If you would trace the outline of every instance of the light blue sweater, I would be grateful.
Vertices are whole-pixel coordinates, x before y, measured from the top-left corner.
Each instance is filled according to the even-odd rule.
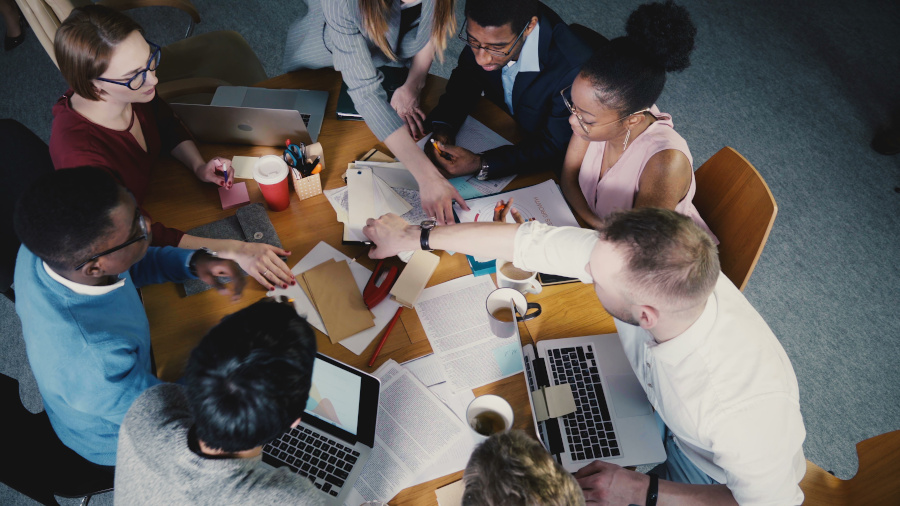
[[[16,309],[21,320],[28,358],[38,384],[49,420],[63,443],[93,463],[111,466],[115,464],[119,426],[132,402],[146,389],[161,382],[151,372],[151,357],[149,324],[136,287],[169,281],[182,281],[192,277],[187,266],[193,251],[169,247],[149,248],[145,257],[119,277],[125,279],[125,285],[103,295],[81,295],[51,278],[44,269],[43,262],[24,246],[19,249],[15,271]]]

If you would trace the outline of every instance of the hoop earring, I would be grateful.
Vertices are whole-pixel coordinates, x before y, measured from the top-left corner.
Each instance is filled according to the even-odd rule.
[[[623,152],[626,148],[627,150],[627,146],[630,136],[630,129],[627,129],[627,131],[625,139],[623,145]]]

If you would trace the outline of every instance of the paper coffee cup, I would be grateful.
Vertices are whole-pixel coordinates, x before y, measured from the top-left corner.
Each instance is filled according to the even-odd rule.
[[[253,175],[254,179],[258,184],[263,196],[271,210],[276,211],[280,211],[285,209],[289,206],[290,200],[290,192],[288,183],[289,167],[281,157],[274,155],[266,155],[259,158],[254,165],[253,170]]]

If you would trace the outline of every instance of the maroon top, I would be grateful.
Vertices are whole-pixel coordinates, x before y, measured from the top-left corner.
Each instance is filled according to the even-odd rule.
[[[156,96],[148,103],[132,103],[133,120],[139,120],[148,150],[143,150],[130,131],[131,125],[123,131],[114,130],[95,124],[71,108],[70,99],[74,92],[70,89],[57,101],[52,110],[54,117],[49,145],[51,158],[56,169],[73,168],[83,166],[97,166],[110,171],[134,196],[141,207],[150,185],[152,171],[161,154],[168,154],[181,142],[192,139],[191,134],[165,101]],[[154,222],[152,228],[154,246],[177,246],[185,232]]]

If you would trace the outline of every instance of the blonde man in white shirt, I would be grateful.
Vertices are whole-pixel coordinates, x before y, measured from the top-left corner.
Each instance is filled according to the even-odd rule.
[[[523,224],[481,223],[421,230],[390,214],[369,222],[364,231],[376,246],[369,255],[378,259],[421,247],[450,250],[513,261],[517,267],[573,277],[594,285],[598,298],[615,321],[625,352],[652,405],[666,426],[668,461],[657,469],[662,480],[598,460],[576,473],[588,504],[668,505],[673,504],[801,504],[804,497],[798,485],[806,470],[802,447],[805,431],[800,411],[797,381],[789,361],[778,340],[738,289],[720,271],[716,249],[710,238],[688,218],[668,210],[643,208],[611,215],[598,231],[566,227],[552,227],[534,222]]]

